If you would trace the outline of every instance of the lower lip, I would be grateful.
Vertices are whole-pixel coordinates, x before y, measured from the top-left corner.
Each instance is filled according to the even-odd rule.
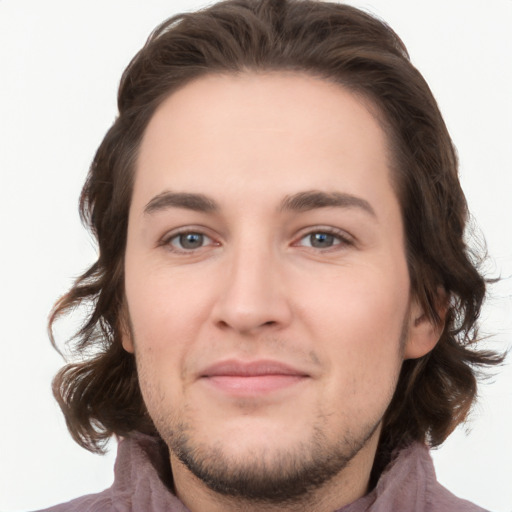
[[[209,384],[221,391],[238,396],[256,394],[261,394],[268,393],[286,388],[305,380],[306,376],[296,375],[291,375],[273,374],[271,375],[241,376],[213,376],[204,378]]]

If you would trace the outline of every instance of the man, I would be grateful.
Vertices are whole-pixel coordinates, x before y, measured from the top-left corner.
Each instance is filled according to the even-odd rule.
[[[74,439],[94,452],[112,435],[121,438],[113,488],[50,510],[356,510],[482,511],[437,485],[426,445],[438,446],[467,415],[476,393],[475,367],[499,363],[500,357],[476,349],[476,321],[485,292],[485,282],[470,259],[463,238],[468,211],[458,180],[455,153],[434,99],[420,74],[410,65],[404,45],[386,25],[351,7],[324,3],[238,0],[219,4],[201,12],[172,19],[158,28],[124,73],[119,93],[119,117],[97,151],[81,200],[82,211],[99,241],[100,258],[56,306],[51,321],[83,302],[93,307],[79,335],[79,353],[100,349],[83,362],[65,367],[55,379],[54,389]]]

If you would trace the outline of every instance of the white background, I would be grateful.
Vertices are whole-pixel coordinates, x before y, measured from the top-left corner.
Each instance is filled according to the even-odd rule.
[[[1,322],[0,391],[0,511],[28,511],[102,489],[111,484],[114,449],[106,457],[93,456],[73,443],[50,393],[50,380],[62,363],[47,341],[45,323],[53,302],[95,258],[94,244],[80,225],[76,202],[92,156],[115,115],[116,88],[122,71],[152,29],[171,14],[205,5],[203,0],[89,0],[85,2],[58,0],[0,0],[0,318]],[[512,0],[375,0],[351,2],[381,16],[400,34],[434,92],[460,154],[462,181],[473,213],[486,238],[492,259],[488,267],[491,275],[501,274],[505,279],[492,289],[492,297],[482,316],[484,332],[494,335],[493,347],[504,348],[512,345]],[[512,512],[512,370],[509,364],[490,384],[481,388],[481,398],[473,414],[469,436],[460,428],[434,456],[439,479],[453,491],[495,512]]]

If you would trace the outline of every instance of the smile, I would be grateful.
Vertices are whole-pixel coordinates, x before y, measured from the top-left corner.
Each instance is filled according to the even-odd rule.
[[[243,362],[230,360],[215,364],[201,373],[201,380],[219,391],[236,396],[256,395],[270,393],[292,386],[309,378],[309,375],[300,370],[276,361],[265,361]]]

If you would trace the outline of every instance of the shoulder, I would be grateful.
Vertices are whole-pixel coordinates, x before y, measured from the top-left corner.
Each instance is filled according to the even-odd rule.
[[[413,448],[418,457],[418,465],[422,468],[418,472],[423,474],[425,484],[424,488],[425,512],[489,512],[473,503],[458,497],[443,486],[437,479],[432,459],[428,448],[424,445]]]
[[[38,511],[39,512],[131,512],[143,510],[150,510],[154,512],[187,512],[186,508],[166,484],[167,479],[173,478],[165,473],[170,471],[168,457],[164,443],[160,439],[133,431],[128,437],[119,440],[117,456],[114,468],[114,481],[111,487],[97,494],[87,495],[68,502]]]
[[[126,509],[122,507],[113,507],[113,503],[110,494],[110,488],[100,493],[83,496],[68,502],[60,504],[38,511],[39,512],[115,512],[113,511],[120,512]]]
[[[449,491],[437,481],[433,462],[428,448],[420,443],[414,443],[395,453],[391,462],[381,475],[376,487],[366,498],[372,505],[367,509],[373,512],[403,511],[428,512],[487,512],[482,508],[466,500],[459,498]]]
[[[427,502],[432,512],[437,511],[462,512],[488,512],[488,511],[467,500],[459,498],[452,493],[438,482],[434,480],[429,487],[429,491],[427,497]]]

